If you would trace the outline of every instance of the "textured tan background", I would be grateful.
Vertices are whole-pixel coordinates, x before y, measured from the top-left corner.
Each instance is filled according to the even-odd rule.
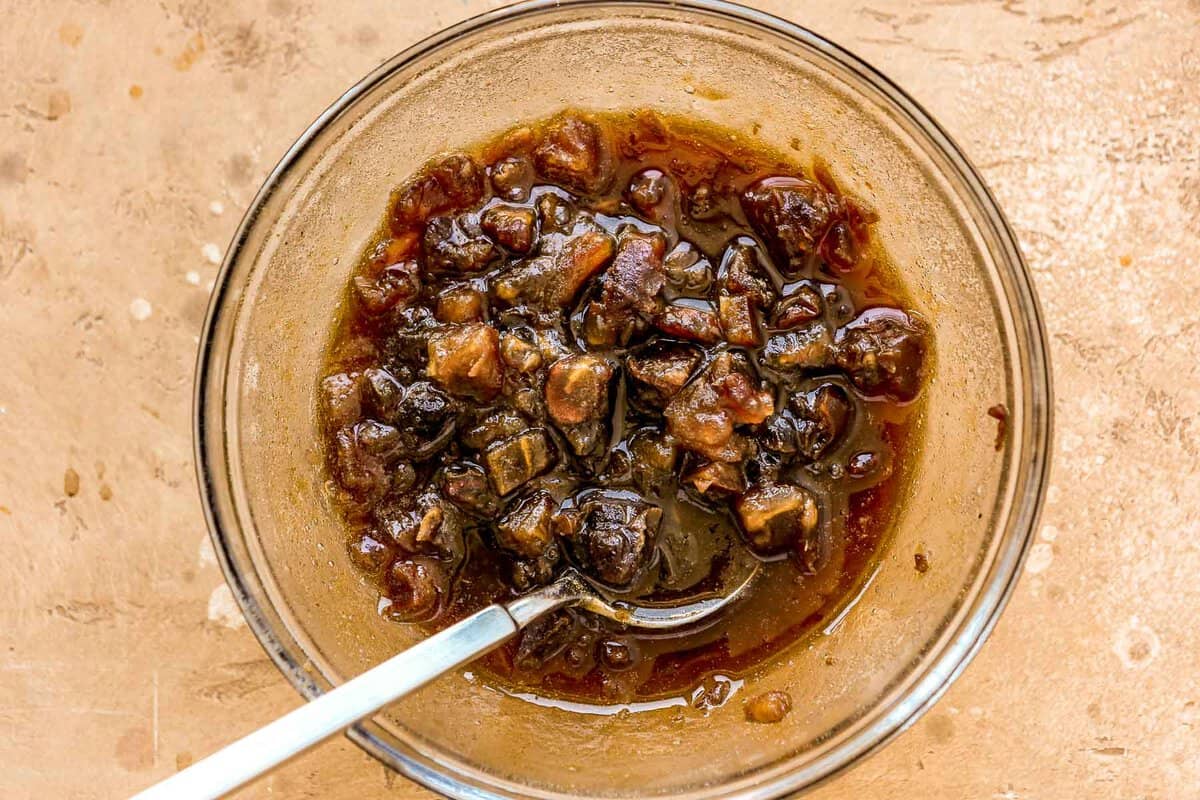
[[[133,4],[9,3],[0,18],[0,599],[0,796],[7,798],[115,798],[143,786],[298,704],[296,695],[271,666],[234,608],[208,547],[192,475],[189,409],[196,337],[221,251],[261,179],[295,136],[345,88],[394,51],[488,4],[377,1],[351,7],[286,0],[229,5],[201,0]],[[1200,796],[1200,689],[1199,646],[1200,502],[1200,269],[1200,2],[881,0],[843,5],[817,1],[759,4],[837,40],[882,68],[931,110],[981,168],[1017,229],[1044,303],[1056,369],[1058,426],[1053,480],[1042,528],[1011,606],[982,654],[932,712],[883,752],[816,793],[818,798],[1183,798]],[[242,793],[242,797],[411,798],[428,795],[338,739]]]

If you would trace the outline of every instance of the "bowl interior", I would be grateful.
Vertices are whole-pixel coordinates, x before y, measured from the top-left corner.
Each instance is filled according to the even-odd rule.
[[[603,110],[647,108],[706,119],[746,132],[806,162],[819,155],[847,191],[868,201],[881,214],[875,235],[893,257],[919,310],[933,321],[938,361],[925,401],[924,435],[910,492],[884,559],[857,601],[820,633],[747,679],[729,703],[707,715],[687,707],[591,709],[585,714],[544,707],[487,688],[466,669],[395,705],[357,734],[372,752],[437,789],[459,796],[617,797],[771,795],[806,784],[859,755],[905,724],[943,688],[989,628],[1014,576],[1037,504],[1047,403],[1036,311],[1011,240],[972,174],[884,83],[811,34],[789,35],[752,14],[733,15],[726,10],[596,3],[555,8],[540,4],[452,31],[384,66],[323,117],[273,175],[238,236],[211,317],[199,389],[202,478],[223,562],[258,634],[301,689],[312,693],[376,664],[413,640],[414,633],[375,614],[375,591],[347,562],[344,530],[325,498],[315,410],[318,372],[346,277],[379,221],[391,190],[431,155],[568,107]],[[777,726],[747,725],[740,701],[772,687],[789,690],[796,710]],[[989,407],[1003,403],[1009,411],[1009,435],[999,451]],[[916,551],[929,554],[929,571],[913,569]]]

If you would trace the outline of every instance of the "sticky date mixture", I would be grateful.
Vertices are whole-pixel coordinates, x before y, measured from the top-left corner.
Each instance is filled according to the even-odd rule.
[[[721,677],[742,672],[813,628],[838,606],[872,561],[889,518],[928,348],[926,326],[905,304],[885,261],[870,244],[871,212],[816,176],[725,131],[643,112],[605,117],[571,113],[508,133],[476,151],[436,159],[395,192],[379,242],[359,264],[321,386],[331,485],[354,532],[349,556],[381,586],[385,616],[438,629],[485,605],[548,583],[570,564],[615,591],[652,599],[686,598],[714,585],[720,570],[749,557],[769,562],[752,597],[704,630],[646,639],[575,610],[547,616],[484,662],[501,681],[567,697],[611,701],[685,693],[698,708],[722,702]]]

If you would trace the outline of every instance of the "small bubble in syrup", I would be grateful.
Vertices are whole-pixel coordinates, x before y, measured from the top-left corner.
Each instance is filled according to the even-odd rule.
[[[214,200],[209,205],[209,210],[213,215],[220,216],[224,211],[224,206],[222,202],[218,200]]]
[[[200,276],[198,272],[194,270],[190,270],[185,273],[185,279],[189,284],[197,286],[200,284]]]
[[[222,256],[221,250],[215,243],[206,243],[201,249],[202,254],[208,262],[215,265],[220,263]]]

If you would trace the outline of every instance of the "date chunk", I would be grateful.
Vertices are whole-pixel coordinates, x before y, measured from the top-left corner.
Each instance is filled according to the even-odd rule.
[[[760,357],[766,366],[782,372],[823,368],[829,365],[833,357],[832,338],[827,327],[822,322],[813,322],[801,328],[773,335],[768,339]]]
[[[838,366],[846,371],[857,388],[869,395],[883,395],[898,402],[912,400],[919,391],[926,347],[924,327],[912,317],[897,309],[871,309],[841,329],[837,338],[835,359]]]
[[[605,275],[603,282],[602,303],[614,311],[634,311],[644,314],[651,314],[659,308],[655,298],[666,283],[663,263],[666,247],[666,239],[658,234],[645,234],[634,231],[627,231],[621,236],[612,266]]]
[[[558,309],[570,305],[585,283],[603,268],[613,256],[614,247],[612,238],[604,233],[589,231],[569,241],[557,255],[542,255],[522,262],[496,279],[494,290],[497,297],[508,304],[528,303],[540,307]]]
[[[490,237],[511,252],[522,254],[528,253],[533,245],[535,228],[535,215],[531,209],[500,206],[495,206],[485,211],[481,219],[481,229]]]
[[[741,206],[754,230],[766,241],[781,270],[790,274],[799,273],[807,267],[809,258],[817,249],[829,228],[841,213],[840,205],[836,197],[814,182],[800,178],[776,176],[763,179],[750,186],[742,195]]]
[[[626,368],[630,376],[641,386],[646,387],[642,396],[654,405],[662,406],[681,390],[702,360],[700,349],[687,345],[652,345],[651,347],[627,358]]]
[[[442,476],[442,485],[445,496],[458,507],[468,512],[485,519],[493,518],[499,510],[500,506],[499,500],[492,491],[485,473],[480,467],[472,465],[453,465],[445,470]]]
[[[413,299],[420,293],[421,285],[419,274],[419,265],[414,261],[405,261],[387,266],[376,279],[371,279],[364,275],[357,276],[352,280],[355,292],[365,311],[371,315],[381,314],[398,305]]]
[[[798,451],[809,460],[819,460],[840,439],[848,424],[852,410],[851,401],[847,392],[837,384],[826,383],[809,392],[793,396],[790,405],[795,414]]]
[[[414,622],[428,619],[435,615],[440,606],[446,578],[438,562],[425,558],[410,558],[395,561],[388,572],[387,581],[391,603],[387,611],[389,617],[402,622]]]
[[[376,513],[381,528],[402,551],[411,554],[431,555],[452,561],[458,561],[464,553],[463,518],[459,511],[435,490],[429,489],[421,494],[411,506],[403,504],[385,506]]]
[[[577,537],[583,549],[588,572],[604,583],[616,588],[627,588],[637,579],[653,558],[654,548],[662,513],[659,508],[638,500],[604,498],[585,502],[581,507],[583,518]]]
[[[446,292],[438,297],[436,315],[439,322],[452,323],[480,322],[485,316],[487,307],[486,298],[481,291],[470,288],[461,288]]]
[[[466,228],[461,218],[441,216],[431,219],[426,225],[423,241],[427,269],[437,271],[477,272],[484,269],[500,255],[493,243],[483,236]]]
[[[332,429],[339,429],[356,421],[362,414],[360,379],[357,374],[337,373],[323,379],[321,383],[321,392],[322,408],[327,426]]]
[[[472,205],[483,196],[483,171],[471,157],[461,154],[452,154],[430,165],[417,176],[398,190],[393,197],[392,230],[398,234],[411,226],[421,224],[433,216]]]
[[[600,418],[607,413],[609,406],[609,383],[613,374],[611,366],[601,358],[586,353],[562,359],[554,363],[550,368],[545,387],[546,406],[551,417],[561,425],[573,425]]]
[[[735,424],[759,424],[774,413],[774,401],[769,393],[756,387],[753,381],[737,364],[732,354],[726,352],[718,355],[706,371],[696,378],[674,397],[664,411],[670,433],[685,447],[714,461],[733,462],[741,460],[746,454],[746,439],[734,431]]]
[[[722,264],[719,285],[724,294],[745,297],[753,305],[759,309],[767,309],[774,301],[775,291],[759,263],[756,249],[741,243],[732,246],[727,250]]]
[[[539,558],[554,544],[552,525],[552,517],[555,510],[555,503],[549,494],[543,491],[539,491],[524,499],[513,508],[497,525],[497,542],[503,547],[516,555],[528,558]]]
[[[560,610],[534,620],[522,633],[514,660],[517,667],[524,670],[531,670],[539,668],[564,650],[577,638],[578,628],[574,614],[567,610]]]
[[[589,305],[585,326],[589,343],[599,345],[626,344],[641,320],[655,314],[661,305],[659,295],[666,282],[663,261],[666,249],[666,240],[661,234],[647,234],[628,230],[621,235],[612,264],[602,277],[600,298]]]
[[[790,549],[802,552],[808,539],[816,532],[819,518],[817,505],[811,493],[801,487],[785,484],[753,488],[735,501],[735,509],[749,545],[756,553],[766,556],[779,554]]]
[[[654,319],[654,323],[657,328],[668,335],[704,344],[715,344],[721,340],[721,327],[719,317],[711,309],[699,308],[693,306],[672,304],[665,307]]]
[[[535,149],[533,155],[535,167],[540,174],[551,181],[571,189],[592,193],[602,189],[608,180],[607,164],[609,157],[606,144],[598,127],[590,121],[574,115],[567,115],[553,122],[546,130],[543,140]]]
[[[730,344],[747,347],[754,347],[761,343],[757,310],[749,296],[745,295],[732,295],[722,294],[719,299],[719,315],[721,328],[726,339]]]
[[[492,445],[484,454],[484,463],[493,487],[498,495],[504,496],[545,472],[554,464],[555,450],[544,430],[535,429],[511,437]]]
[[[495,329],[483,323],[474,323],[439,332],[429,336],[427,375],[452,394],[488,402],[498,395],[503,383],[503,374],[499,351],[499,335]]]
[[[746,719],[751,722],[763,724],[777,723],[783,720],[791,710],[792,706],[791,696],[786,692],[780,691],[769,691],[752,698],[747,701],[744,707]]]

